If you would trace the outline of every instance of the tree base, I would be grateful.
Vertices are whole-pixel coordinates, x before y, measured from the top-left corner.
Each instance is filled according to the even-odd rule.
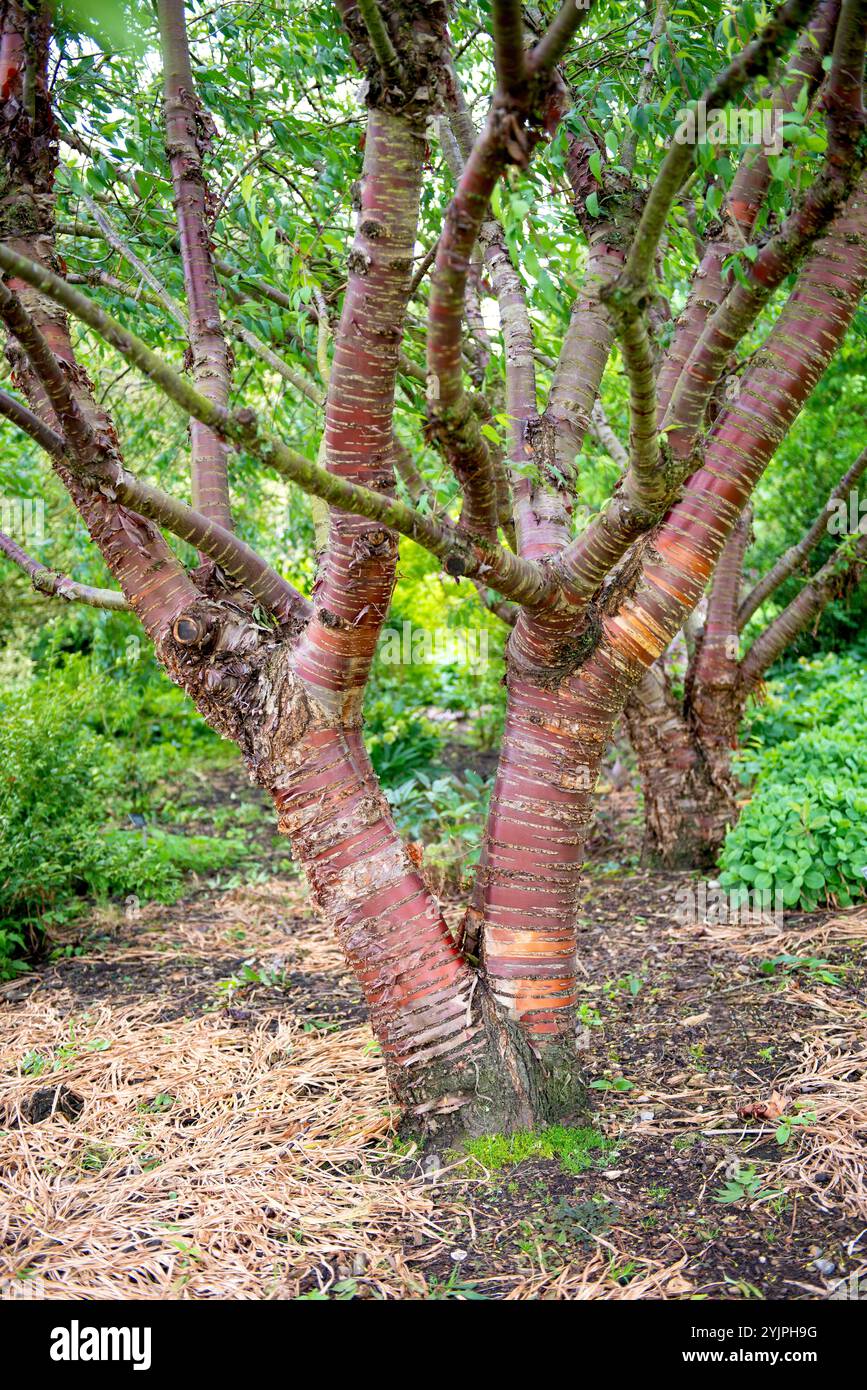
[[[729,827],[737,822],[739,810],[732,789],[712,781],[708,775],[701,777],[694,773],[685,779],[679,788],[674,788],[667,779],[662,787],[653,785],[647,777],[643,783],[645,806],[645,832],[641,858],[642,865],[674,870],[715,870]]]
[[[503,1018],[483,986],[479,986],[482,1044],[466,1059],[430,1063],[407,1085],[407,1078],[391,1078],[393,1092],[405,1109],[398,1133],[419,1143],[423,1149],[461,1148],[467,1141],[486,1135],[507,1134],[545,1127],[553,1123],[579,1122],[588,1115],[587,1087],[582,1077],[574,1037],[552,1041],[540,1048],[532,1047],[517,1025]]]

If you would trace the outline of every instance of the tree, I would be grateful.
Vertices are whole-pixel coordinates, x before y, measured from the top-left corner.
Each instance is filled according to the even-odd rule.
[[[189,343],[187,375],[124,321],[155,335],[139,305],[112,315],[103,305],[119,283],[99,267],[83,293],[56,250],[57,126],[49,80],[49,10],[9,0],[2,7],[0,138],[4,154],[0,306],[17,395],[0,398],[5,416],[44,448],[124,596],[169,672],[212,726],[239,744],[251,774],[270,792],[318,907],[333,923],[362,988],[408,1126],[442,1138],[569,1115],[581,1101],[575,1035],[578,883],[600,761],[628,697],[692,611],[774,451],[847,333],[867,278],[863,0],[821,6],[830,41],[820,112],[800,112],[809,136],[795,181],[778,187],[758,244],[715,250],[718,285],[710,296],[703,264],[694,275],[694,293],[660,363],[653,350],[667,311],[657,275],[671,244],[691,244],[687,200],[716,235],[721,178],[682,134],[684,116],[651,99],[662,47],[677,58],[664,5],[643,19],[646,54],[633,130],[620,101],[591,105],[582,88],[577,29],[601,22],[571,1],[553,16],[503,0],[492,4],[493,92],[478,133],[457,76],[457,58],[472,50],[471,81],[490,71],[489,49],[456,49],[444,4],[337,0],[353,61],[364,77],[365,129],[356,231],[332,302],[314,285],[303,310],[316,325],[319,373],[327,382],[323,462],[286,443],[260,411],[234,401],[206,166],[209,120],[197,98],[181,0],[159,0],[167,155],[176,219],[142,213],[144,245],[181,256],[183,306],[87,193],[75,193],[92,217],[86,232],[106,240]],[[360,707],[395,581],[399,536],[409,537],[514,619],[507,655],[507,716],[481,861],[458,939],[453,939],[416,856],[401,842],[364,747]],[[586,266],[540,412],[532,311],[520,265],[533,248],[518,243],[501,195],[519,188],[536,150],[550,135],[561,141],[562,168],[587,245]],[[117,434],[77,356],[69,321],[81,324],[191,418],[192,507],[132,473],[121,456]],[[328,505],[326,541],[308,599],[233,528],[232,471],[255,463]],[[814,3],[786,0],[751,38],[709,7],[710,28],[695,28],[685,112],[724,111],[765,78],[810,23]],[[576,526],[577,458],[614,344],[627,382],[630,431],[627,467],[603,507]],[[449,506],[431,505],[423,476],[395,433],[397,382],[426,383],[426,438],[457,482]],[[481,368],[489,331],[479,310],[479,271],[496,294],[504,342],[504,411]],[[432,119],[457,184],[446,206],[432,207],[424,171]],[[309,378],[246,326],[237,336],[304,396],[305,408],[322,400]],[[738,342],[760,334],[734,401],[715,401],[716,384]],[[437,224],[436,240],[413,270],[420,211]],[[117,590],[75,592],[61,579],[54,590],[93,603],[118,603]],[[722,39],[734,56],[716,77],[706,74],[708,56]],[[149,180],[134,172],[116,177],[145,206]],[[431,266],[425,324],[408,308]],[[187,568],[164,533],[195,545],[200,561]],[[279,305],[284,291],[255,277],[254,297]],[[346,85],[349,56],[338,46],[330,80]],[[247,276],[228,281],[228,300],[248,299]],[[406,348],[423,337],[426,372]],[[534,283],[555,285],[552,258]],[[604,49],[608,31],[593,28],[592,43]],[[66,140],[90,149],[76,129]]]
[[[738,788],[732,763],[747,702],[759,693],[765,674],[798,636],[818,620],[825,606],[860,582],[867,559],[867,536],[857,527],[849,533],[850,495],[867,467],[867,450],[863,450],[833,490],[815,521],[744,596],[744,566],[752,516],[747,509],[726,542],[712,580],[704,620],[687,632],[688,655],[681,698],[675,692],[672,669],[661,658],[639,683],[626,705],[626,725],[639,762],[645,813],[644,857],[669,867],[711,868],[716,864],[726,831],[738,818]],[[831,556],[803,583],[798,592],[749,643],[741,656],[741,633],[756,612],[793,575],[804,571],[813,552],[840,516],[841,505],[846,512],[843,537]]]

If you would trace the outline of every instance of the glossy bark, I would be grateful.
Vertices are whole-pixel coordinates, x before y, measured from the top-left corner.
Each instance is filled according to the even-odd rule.
[[[591,231],[588,278],[576,304],[546,411],[538,418],[531,323],[515,271],[488,213],[490,196],[509,163],[522,167],[561,109],[552,67],[582,15],[567,4],[535,48],[522,52],[519,7],[495,0],[499,85],[485,129],[469,147],[437,248],[428,333],[432,427],[463,488],[462,532],[394,502],[395,471],[418,486],[394,435],[394,396],[415,253],[427,126],[451,94],[445,6],[385,8],[339,0],[354,55],[365,72],[368,104],[359,212],[325,400],[324,469],[274,438],[251,411],[226,409],[227,359],[215,309],[197,110],[176,0],[163,0],[169,141],[198,391],[140,341],[44,270],[63,273],[53,245],[54,130],[44,77],[48,22],[25,6],[5,6],[0,78],[14,92],[28,53],[42,52],[35,113],[5,106],[3,240],[25,258],[3,261],[14,276],[0,296],[16,377],[43,426],[62,436],[62,451],[48,443],[60,475],[165,666],[213,727],[238,743],[251,774],[271,795],[319,909],[331,921],[366,999],[394,1094],[409,1128],[438,1142],[570,1117],[584,1104],[576,1032],[579,878],[601,759],[625,708],[654,790],[660,841],[677,839],[665,805],[671,778],[660,753],[673,751],[704,852],[720,834],[719,801],[738,709],[754,670],[731,661],[728,643],[737,626],[745,509],[763,470],[841,341],[867,282],[867,211],[860,187],[812,251],[772,331],[708,434],[699,464],[686,479],[659,470],[653,355],[643,308],[615,309],[609,290],[644,284],[686,161],[670,151],[642,209],[627,185],[611,219]],[[399,529],[424,543],[452,572],[495,584],[518,605],[507,654],[507,715],[476,887],[456,940],[427,881],[423,857],[401,840],[363,744],[361,702],[395,582]],[[193,470],[201,509],[192,515],[124,474],[112,428],[74,357],[62,304],[78,314],[194,418]],[[221,483],[229,444],[243,445],[331,506],[327,542],[309,604],[232,541]],[[461,351],[468,278],[480,246],[503,310],[513,462],[526,449],[551,470],[532,488],[512,480],[520,558],[497,543],[503,500],[493,462],[464,389]],[[569,482],[615,331],[630,378],[633,433],[627,475],[602,519],[568,542]],[[146,511],[177,526],[204,524],[235,565],[232,591],[184,571]],[[698,602],[716,568],[706,630],[690,672],[684,709],[648,673]],[[786,0],[781,13],[712,88],[723,100],[762,73],[811,9],[805,0]],[[839,579],[835,570],[754,650],[754,667]],[[704,329],[690,314],[672,360],[686,362]],[[571,175],[577,200],[590,165],[573,144]],[[283,622],[271,629],[253,619],[263,594]],[[706,299],[723,302],[728,288],[718,275]]]

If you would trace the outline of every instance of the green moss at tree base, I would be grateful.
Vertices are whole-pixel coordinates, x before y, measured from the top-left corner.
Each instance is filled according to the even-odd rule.
[[[465,1152],[479,1161],[488,1169],[497,1170],[534,1158],[557,1159],[565,1171],[575,1174],[585,1171],[611,1155],[614,1143],[592,1127],[573,1128],[560,1125],[552,1125],[542,1130],[518,1132],[508,1135],[489,1135],[470,1140],[465,1144]]]

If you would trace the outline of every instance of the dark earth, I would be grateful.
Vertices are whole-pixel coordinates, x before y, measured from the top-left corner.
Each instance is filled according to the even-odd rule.
[[[793,1082],[812,1039],[828,1035],[834,1049],[847,1036],[863,1061],[865,914],[829,912],[787,916],[784,931],[806,944],[789,955],[815,964],[767,971],[743,927],[729,934],[676,922],[674,898],[686,877],[638,868],[639,824],[633,793],[611,785],[591,846],[582,913],[581,952],[583,977],[578,1041],[585,1059],[588,1107],[575,1121],[600,1136],[580,1172],[567,1171],[559,1159],[534,1156],[491,1170],[449,1154],[405,1155],[406,1179],[423,1179],[451,1237],[431,1259],[425,1236],[409,1222],[399,1241],[407,1265],[422,1261],[428,1297],[501,1297],[527,1276],[565,1272],[562,1287],[550,1283],[540,1297],[577,1297],[578,1271],[596,1261],[596,1275],[628,1297],[650,1266],[670,1272],[649,1297],[827,1299],[850,1273],[864,1270],[867,1248],[864,1196],[840,1179],[832,1145],[824,1171],[813,1155],[821,1114],[777,1142],[778,1116],[760,1117],[776,1092],[789,1116],[813,1103]],[[154,1000],[165,1023],[220,1010],[236,1030],[275,1029],[289,1016],[325,1033],[358,1025],[365,1017],[358,989],[342,968],[307,968],[303,960],[309,910],[277,924],[286,941],[286,963],[277,976],[242,977],[256,945],[252,927],[233,953],[197,952],[191,940],[206,939],[220,911],[220,890],[203,884],[183,901],[160,912],[158,934],[149,921],[96,922],[64,943],[72,953],[44,962],[31,975],[0,989],[0,1002],[9,1007],[56,995],[71,1018],[93,1006]],[[73,1089],[44,1080],[22,1108],[22,1122],[37,1126],[59,1110],[74,1127],[82,1106]],[[238,770],[217,773],[190,828],[205,831],[214,807],[259,801]],[[286,849],[275,840],[266,807],[251,831],[262,879],[285,865]],[[298,1287],[314,1296],[335,1274],[313,1263]],[[343,1280],[344,1297],[376,1297],[362,1276]],[[727,1184],[748,1174],[738,1200],[720,1201]],[[867,1116],[854,1124],[854,1143],[863,1142]],[[183,924],[185,948],[172,943],[173,927]],[[829,920],[845,923],[820,946]],[[862,1073],[854,1064],[848,1079],[863,1086]]]

